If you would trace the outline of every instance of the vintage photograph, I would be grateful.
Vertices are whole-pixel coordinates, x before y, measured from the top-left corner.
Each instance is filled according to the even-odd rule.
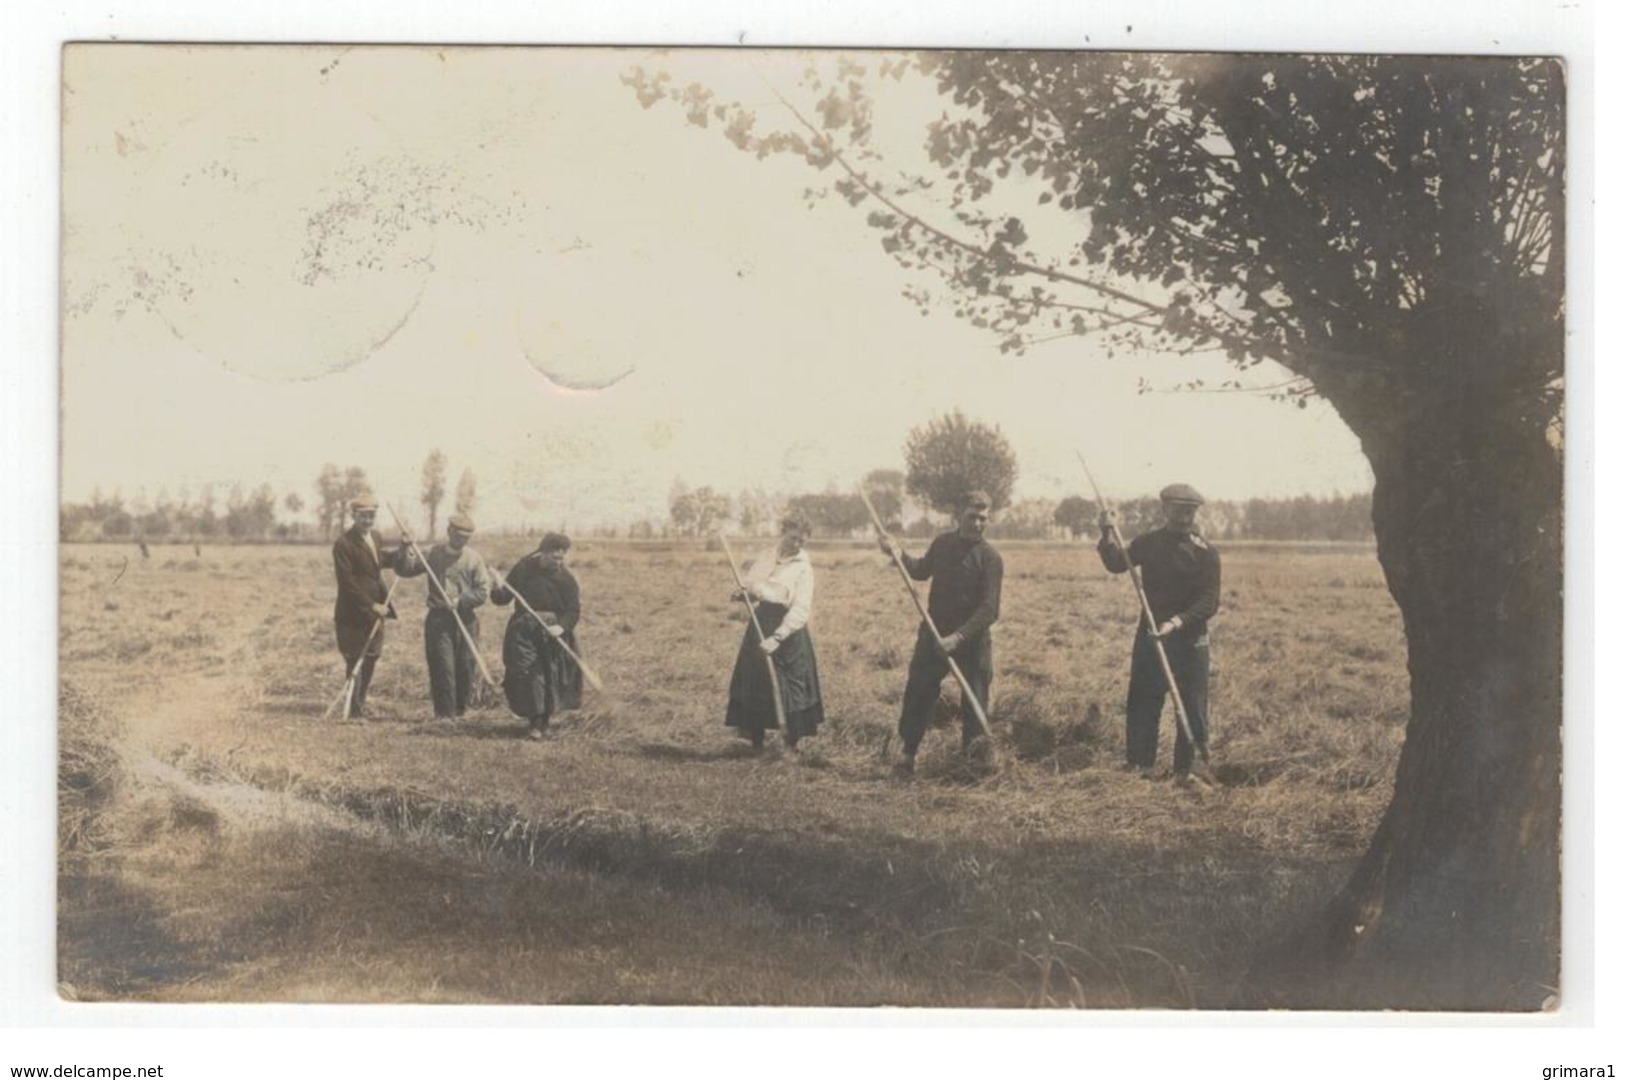
[[[741,1006],[1534,1013],[1562,1008],[1566,67],[1557,57],[1070,51],[96,43],[62,50],[57,971],[58,995],[74,1002]]]

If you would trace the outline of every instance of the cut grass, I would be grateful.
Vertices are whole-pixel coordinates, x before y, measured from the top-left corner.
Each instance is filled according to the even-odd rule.
[[[1118,772],[1133,597],[1080,547],[1011,548],[991,707],[1001,766],[989,775],[968,774],[957,754],[957,717],[928,735],[914,784],[893,782],[887,759],[916,619],[878,553],[813,551],[820,592],[814,624],[829,721],[801,756],[749,754],[722,729],[721,714],[741,624],[708,610],[729,587],[721,555],[675,544],[660,550],[583,542],[575,562],[584,592],[583,648],[610,684],[545,743],[520,742],[521,727],[496,701],[462,725],[429,725],[421,642],[422,590],[403,584],[364,726],[318,721],[344,677],[332,640],[326,551],[267,547],[220,553],[201,574],[135,564],[118,584],[119,612],[99,610],[95,556],[65,555],[62,572],[63,673],[115,703],[133,742],[210,783],[236,779],[373,823],[374,832],[278,824],[272,848],[312,853],[247,872],[254,855],[228,829],[209,844],[196,807],[149,820],[137,847],[173,851],[172,881],[128,862],[119,883],[154,904],[155,918],[212,967],[190,991],[222,1000],[611,1000],[761,1003],[1219,1006],[1256,949],[1326,900],[1358,854],[1387,801],[1407,700],[1401,632],[1370,552],[1226,552],[1226,609],[1214,626],[1213,747],[1218,790],[1196,795]],[[652,929],[624,951],[592,954],[626,974],[609,979],[563,957],[529,981],[501,976],[490,952],[526,941],[518,906],[553,901],[564,923],[591,928],[590,903],[534,891],[572,881],[592,897],[612,895]],[[303,913],[289,923],[268,909],[253,957],[223,961],[206,949],[208,920],[236,926],[231,901],[202,905],[184,934],[172,924],[187,884],[225,885],[229,866],[263,886],[267,905]],[[418,877],[482,882],[454,899],[449,927],[399,944],[358,931],[387,880],[407,894]],[[306,921],[328,934],[367,939],[366,967],[394,973],[373,992],[321,969]],[[397,867],[369,882],[322,878],[325,847],[366,849]],[[100,980],[111,996],[176,994],[175,980]],[[462,952],[487,958],[450,980],[425,973]],[[504,616],[485,619],[485,656],[496,668]],[[809,949],[803,976],[777,965],[775,951]],[[63,919],[65,950],[101,933]],[[661,926],[687,950],[681,963],[652,939]],[[669,582],[714,580],[717,592],[671,593]],[[509,561],[527,545],[498,542],[485,555]],[[125,638],[149,645],[123,662],[113,647]],[[270,580],[308,582],[309,589],[261,589]]]

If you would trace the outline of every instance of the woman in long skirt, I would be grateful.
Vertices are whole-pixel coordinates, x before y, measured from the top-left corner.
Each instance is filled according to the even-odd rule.
[[[780,540],[773,554],[756,559],[745,575],[745,593],[754,604],[763,637],[758,637],[756,626],[748,620],[732,674],[725,724],[750,739],[753,747],[762,748],[767,730],[778,727],[767,666],[771,662],[776,672],[788,729],[784,734],[786,745],[793,750],[801,739],[814,735],[824,716],[814,647],[809,628],[814,592],[814,572],[804,546],[812,531],[808,519],[794,510],[782,520]]]
[[[574,634],[581,615],[580,586],[564,563],[572,542],[561,533],[547,533],[537,550],[519,560],[507,575],[505,584],[492,591],[492,600],[500,606],[512,602],[516,591],[530,607],[517,603],[508,625],[503,647],[504,671],[503,689],[511,711],[528,722],[531,738],[545,738],[555,714],[581,706],[581,670],[559,645],[560,641],[579,656],[582,649]]]

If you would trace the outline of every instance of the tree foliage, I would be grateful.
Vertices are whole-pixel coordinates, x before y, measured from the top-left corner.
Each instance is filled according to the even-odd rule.
[[[420,503],[427,513],[427,535],[436,537],[439,510],[446,493],[446,478],[447,458],[442,450],[435,448],[430,451],[422,467],[420,489]]]
[[[1093,528],[1098,514],[1098,509],[1092,500],[1088,500],[1078,495],[1069,495],[1061,500],[1056,506],[1053,515],[1054,522],[1067,530],[1068,534],[1075,539]]]
[[[788,500],[787,509],[804,513],[813,526],[817,535],[828,537],[846,536],[869,526],[868,512],[858,494],[849,492],[827,491],[822,493],[797,494]]]
[[[225,528],[228,536],[233,540],[256,539],[270,535],[275,525],[276,497],[270,484],[261,484],[252,493],[245,495],[240,486],[234,486],[228,498]]]
[[[904,501],[906,490],[906,476],[902,471],[894,469],[873,469],[863,477],[862,484],[877,512],[889,530],[900,527],[904,514]]]
[[[471,515],[477,507],[478,501],[478,490],[476,477],[471,468],[465,468],[460,477],[456,487],[454,504],[456,513]]]
[[[679,536],[707,536],[731,518],[733,510],[730,498],[707,485],[689,491],[679,483],[674,487],[669,506],[672,525]]]
[[[1058,334],[1089,334],[1120,347],[1223,351],[1244,368],[1272,358],[1303,378],[1277,390],[1295,396],[1354,384],[1364,396],[1438,374],[1450,359],[1412,344],[1467,316],[1493,319],[1497,335],[1527,337],[1500,375],[1525,422],[1545,430],[1560,415],[1564,73],[1557,60],[1243,56],[967,51],[809,65],[800,88],[809,110],[780,92],[776,126],[758,130],[759,108],[717,101],[705,86],[674,87],[666,73],[635,69],[625,77],[647,107],[667,97],[681,102],[691,122],[721,122],[730,141],[757,156],[789,152],[836,176],[825,191],[867,209],[884,247],[905,269],[937,275],[943,287],[912,283],[905,293],[927,310],[942,305],[998,335],[1003,349],[1018,352]],[[926,77],[952,105],[923,132],[931,176],[892,169],[871,141],[878,80]]]
[[[906,490],[941,513],[955,514],[965,495],[978,489],[991,498],[995,512],[1009,505],[1017,473],[1017,461],[1001,430],[970,419],[957,409],[950,414],[936,418],[910,432],[903,452],[907,467]]]

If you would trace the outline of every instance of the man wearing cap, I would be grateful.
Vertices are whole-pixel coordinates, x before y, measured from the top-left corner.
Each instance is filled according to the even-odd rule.
[[[504,675],[502,688],[512,713],[528,721],[530,738],[544,738],[554,713],[579,708],[582,694],[580,669],[559,646],[559,640],[580,656],[574,632],[580,617],[580,594],[578,582],[564,564],[572,542],[565,534],[550,532],[544,536],[537,550],[520,559],[492,593],[493,603],[506,606],[517,596],[525,602],[515,605],[503,642]]]
[[[990,628],[999,615],[1003,570],[1001,555],[983,538],[991,513],[991,499],[980,491],[969,493],[962,501],[956,529],[936,536],[924,556],[917,559],[902,551],[890,537],[882,534],[879,546],[890,556],[895,551],[911,578],[931,581],[927,610],[943,640],[944,651],[933,641],[930,628],[922,621],[910,665],[899,724],[903,755],[896,771],[905,775],[913,773],[917,750],[929,725],[943,678],[949,674],[948,655],[955,659],[979,704],[986,708],[993,675],[993,660]],[[962,747],[967,748],[982,733],[972,705],[961,698]]]
[[[1113,574],[1127,572],[1131,565],[1140,567],[1142,582],[1156,625],[1154,632],[1163,645],[1196,745],[1206,748],[1209,657],[1207,623],[1218,611],[1220,599],[1220,560],[1218,551],[1199,535],[1195,518],[1204,498],[1188,484],[1172,484],[1161,491],[1164,525],[1136,537],[1124,551],[1113,510],[1100,515],[1102,535],[1098,548],[1103,565]],[[1126,723],[1127,767],[1150,777],[1156,760],[1160,716],[1167,688],[1150,629],[1142,618],[1133,646]],[[1175,741],[1174,766],[1177,782],[1190,784],[1195,750],[1181,729]]]
[[[397,618],[382,579],[382,568],[399,566],[401,549],[382,551],[372,530],[379,503],[373,496],[361,494],[349,503],[352,526],[335,541],[332,552],[337,588],[334,616],[336,637],[347,675],[354,670],[355,675],[350,716],[363,717],[366,696],[383,643],[383,620]]]
[[[397,572],[401,577],[415,577],[429,570],[441,587],[430,585],[427,596],[428,608],[424,625],[425,656],[429,672],[431,696],[436,720],[461,720],[471,703],[478,676],[477,659],[459,627],[459,622],[476,644],[479,632],[477,609],[491,597],[491,575],[483,559],[468,543],[475,527],[468,515],[459,512],[447,520],[447,542],[433,546],[426,555],[427,568],[411,549],[403,553]]]

